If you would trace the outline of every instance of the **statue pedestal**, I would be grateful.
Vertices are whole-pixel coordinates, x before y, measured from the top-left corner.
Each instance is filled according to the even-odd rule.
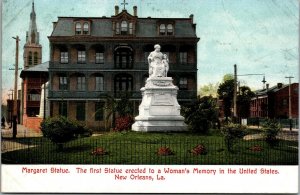
[[[187,131],[187,126],[184,122],[184,118],[180,114],[180,106],[177,100],[177,95],[178,87],[173,85],[171,77],[153,77],[147,79],[145,87],[141,88],[142,96],[142,102],[139,107],[139,116],[135,117],[135,122],[132,126],[132,130],[137,131],[141,131],[145,132],[150,131],[162,132],[171,131]]]

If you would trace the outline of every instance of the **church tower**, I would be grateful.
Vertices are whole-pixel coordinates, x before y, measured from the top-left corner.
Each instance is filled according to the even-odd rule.
[[[36,19],[36,15],[34,7],[34,2],[32,2],[32,10],[30,16],[30,17],[29,31],[26,32],[26,42],[24,46],[24,55],[23,53],[24,61],[24,69],[28,69],[30,67],[34,66],[38,64],[41,64],[42,58],[42,47],[39,43],[39,33],[37,30]]]

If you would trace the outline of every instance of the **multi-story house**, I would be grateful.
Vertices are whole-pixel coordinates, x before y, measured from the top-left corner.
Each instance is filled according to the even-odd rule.
[[[278,83],[277,85],[269,88],[268,86],[264,89],[258,90],[255,92],[256,96],[251,99],[250,110],[250,117],[269,118],[289,118],[289,85],[283,85],[282,83]],[[298,118],[299,116],[298,103],[299,93],[298,89],[299,85],[298,83],[291,83],[291,118]]]
[[[174,84],[179,87],[178,100],[180,104],[186,104],[197,98],[197,44],[199,40],[196,34],[196,25],[193,20],[193,15],[186,18],[139,18],[137,14],[137,7],[133,6],[133,14],[128,13],[125,8],[119,13],[119,6],[115,6],[115,14],[110,17],[58,17],[58,21],[53,23],[53,33],[48,37],[50,43],[49,86],[50,116],[64,115],[72,119],[85,122],[88,127],[95,129],[104,129],[107,112],[105,108],[106,101],[108,96],[118,99],[124,91],[130,92],[130,100],[132,101],[136,116],[141,99],[141,95],[140,88],[144,87],[145,81],[148,77],[148,62],[147,58],[150,52],[154,50],[154,44],[160,44],[162,48],[162,52],[168,54],[170,68],[168,76],[174,78]]]

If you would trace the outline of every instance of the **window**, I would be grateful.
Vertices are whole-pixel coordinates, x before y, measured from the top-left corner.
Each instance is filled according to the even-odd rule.
[[[86,21],[83,26],[83,34],[87,35],[88,33],[89,35],[89,25]]]
[[[129,23],[129,34],[132,35],[133,33],[133,23]]]
[[[34,52],[34,65],[37,65],[38,63],[38,53],[36,52]]]
[[[115,61],[115,67],[117,68],[124,69],[128,68],[132,68],[133,62],[133,56],[132,51],[128,48],[120,48],[115,51],[115,57],[114,55]]]
[[[95,58],[95,62],[98,64],[103,64],[104,62],[104,53],[102,52],[96,52]]]
[[[104,119],[104,109],[105,103],[103,102],[96,102],[95,105],[95,121],[103,121]]]
[[[96,76],[95,79],[95,90],[98,91],[103,91],[104,90],[104,86],[103,77],[101,76]]]
[[[78,63],[85,63],[86,59],[86,52],[84,51],[78,51]]]
[[[165,24],[160,24],[159,31],[160,35],[165,35],[166,29],[166,28]]]
[[[128,25],[126,21],[122,21],[121,24],[121,33],[122,35],[126,35],[128,30]]]
[[[82,91],[86,90],[85,89],[85,77],[83,76],[79,76],[81,77],[77,77],[77,90]]]
[[[67,78],[66,76],[60,76],[59,79],[59,90],[67,90],[68,89]]]
[[[180,64],[186,64],[187,62],[187,52],[182,52],[178,53],[180,54]]]
[[[123,75],[117,75],[115,79],[115,91],[131,91],[132,89],[133,84],[132,77],[132,76],[125,74]]]
[[[116,34],[120,34],[120,25],[117,21],[116,26]]]
[[[59,102],[59,115],[67,117],[67,102]]]
[[[81,25],[78,21],[75,25],[75,34],[77,35],[81,34]]]
[[[182,77],[181,79],[180,77],[179,87],[180,89],[184,89],[184,90],[188,88],[187,85],[187,78],[186,77]]]
[[[40,101],[40,94],[28,94],[28,101]]]
[[[168,24],[167,27],[167,35],[173,35],[173,25],[172,24]]]
[[[283,99],[282,104],[283,106],[287,106],[288,104],[288,103],[287,99]]]
[[[60,62],[63,63],[68,63],[68,52],[61,52],[60,55]]]
[[[76,109],[76,119],[79,121],[84,121],[85,119],[85,103],[83,102],[79,102],[78,104],[77,102]]]
[[[32,64],[32,52],[30,50],[28,57],[28,65],[31,66]]]

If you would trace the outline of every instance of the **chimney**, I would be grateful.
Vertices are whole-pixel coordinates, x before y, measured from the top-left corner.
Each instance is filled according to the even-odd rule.
[[[119,6],[116,5],[115,8],[115,15],[118,15],[119,13]]]
[[[282,88],[283,84],[281,83],[277,83],[277,88]]]
[[[133,15],[136,16],[137,16],[137,6],[133,6]]]
[[[193,23],[194,15],[192,14],[189,16],[191,20],[192,25]]]
[[[269,88],[269,83],[267,83],[266,85],[266,89],[268,92]]]

